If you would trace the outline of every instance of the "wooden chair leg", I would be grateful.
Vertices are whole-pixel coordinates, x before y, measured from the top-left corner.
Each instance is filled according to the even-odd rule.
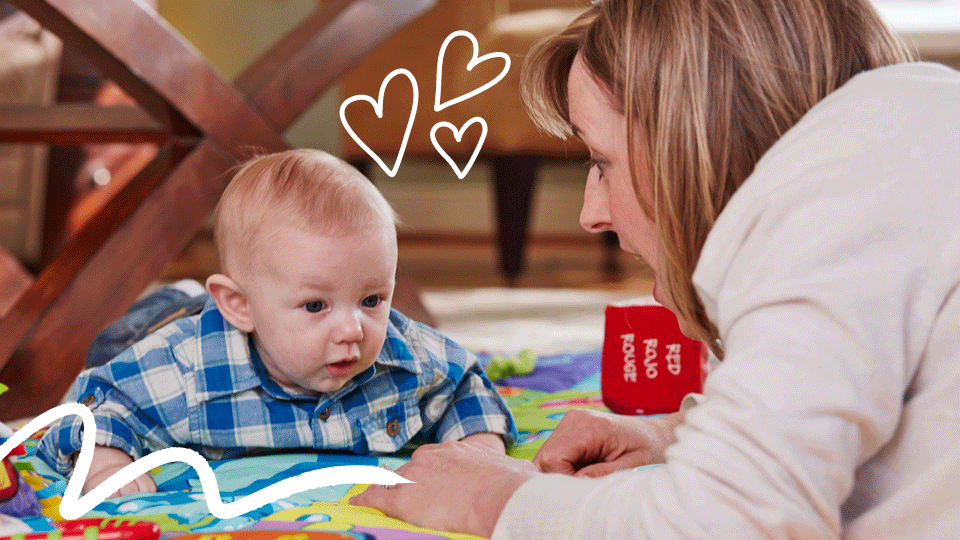
[[[619,242],[617,234],[612,231],[604,231],[601,235],[601,240],[604,250],[603,271],[610,277],[615,277],[619,275],[623,269],[618,257],[619,251]]]
[[[525,249],[527,241],[529,221],[537,172],[540,160],[537,156],[521,155],[517,156],[497,156],[492,158],[498,230],[498,239],[500,254],[500,268],[508,284],[514,285],[525,267]]]

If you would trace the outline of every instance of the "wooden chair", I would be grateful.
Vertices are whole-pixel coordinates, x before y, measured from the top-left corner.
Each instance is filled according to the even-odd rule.
[[[11,389],[0,397],[0,420],[36,415],[56,405],[82,367],[88,345],[99,330],[118,316],[186,245],[214,207],[227,181],[226,171],[254,151],[276,151],[289,147],[282,134],[312,103],[386,37],[431,6],[435,0],[325,0],[320,7],[248,67],[233,83],[224,80],[184,38],[145,4],[132,0],[13,0],[13,4],[63,40],[64,48],[81,53],[100,73],[123,89],[137,104],[104,108],[95,104],[56,104],[52,106],[0,106],[0,143],[41,143],[63,145],[120,142],[153,143],[156,153],[140,171],[89,206],[83,220],[58,253],[34,279],[9,254],[0,249],[0,306],[12,305],[0,320],[0,381]]]

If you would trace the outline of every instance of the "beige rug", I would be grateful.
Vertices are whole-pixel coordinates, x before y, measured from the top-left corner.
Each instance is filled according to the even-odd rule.
[[[638,298],[625,292],[611,292],[565,289],[480,288],[463,290],[423,291],[422,298],[426,306],[438,320],[438,329],[471,350],[505,354],[514,354],[528,348],[539,354],[547,355],[567,351],[581,351],[599,347],[603,340],[604,309],[608,304],[628,301],[649,302],[649,297]]]

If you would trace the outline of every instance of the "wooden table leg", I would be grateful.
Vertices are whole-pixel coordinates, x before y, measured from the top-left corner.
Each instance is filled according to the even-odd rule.
[[[500,156],[492,158],[498,229],[497,233],[500,252],[500,268],[509,285],[514,285],[522,272],[525,264],[525,250],[527,242],[529,221],[537,172],[540,160],[537,156],[518,155],[516,156]]]

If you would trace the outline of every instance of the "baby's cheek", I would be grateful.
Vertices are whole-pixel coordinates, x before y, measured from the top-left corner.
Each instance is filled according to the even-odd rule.
[[[361,363],[366,363],[368,368],[374,361],[381,351],[384,343],[384,339],[375,339],[373,340],[365,340],[361,346]]]
[[[314,356],[306,356],[301,352],[287,357],[286,369],[288,373],[299,378],[307,380],[319,380],[328,378],[328,375],[323,366],[322,362]]]
[[[379,348],[375,351],[371,352],[368,351],[362,354],[360,361],[358,361],[353,371],[354,376],[358,375],[372,366],[377,357],[379,353]]]

